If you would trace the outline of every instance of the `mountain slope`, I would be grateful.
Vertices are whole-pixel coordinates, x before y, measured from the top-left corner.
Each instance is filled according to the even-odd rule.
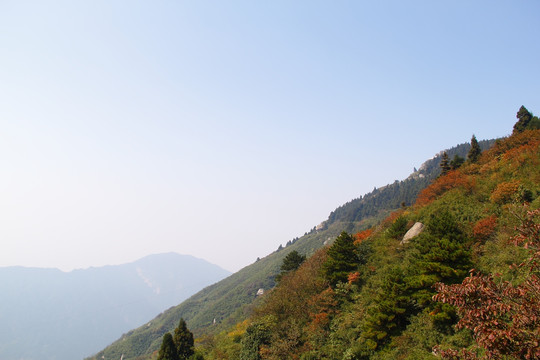
[[[470,162],[439,177],[420,193],[414,205],[397,211],[372,228],[354,235],[342,233],[332,246],[321,249],[293,272],[286,275],[274,289],[257,304],[248,319],[202,343],[198,350],[207,360],[216,359],[439,359],[433,349],[464,348],[471,351],[467,356],[448,350],[446,359],[484,359],[491,358],[522,359],[527,352],[532,360],[540,356],[538,337],[540,321],[536,315],[540,309],[538,273],[538,247],[540,224],[540,212],[529,211],[540,208],[540,130],[518,133],[497,142],[493,148],[483,153],[477,162]],[[459,284],[467,279],[464,285],[434,301],[435,284]],[[454,328],[458,317],[469,314],[469,331]],[[422,230],[406,241],[404,235],[418,223],[424,224]],[[458,312],[448,304],[451,296],[455,296],[456,304],[467,311]],[[495,349],[497,356],[484,356],[484,349]],[[468,275],[473,268],[484,277]],[[517,234],[529,236],[528,240],[513,238]],[[528,266],[510,266],[525,262]],[[335,274],[342,277],[335,282]]]
[[[159,348],[164,333],[175,328],[180,318],[184,318],[196,336],[208,333],[216,333],[247,317],[250,307],[257,302],[257,291],[260,289],[269,290],[275,285],[274,278],[278,273],[283,259],[289,252],[295,250],[303,254],[311,255],[326,243],[330,242],[344,230],[353,232],[364,229],[378,222],[403,203],[410,205],[422,189],[439,174],[440,153],[433,158],[425,162],[420,169],[406,179],[383,187],[350,202],[333,211],[327,220],[302,237],[288,242],[286,247],[282,248],[250,265],[227,278],[203,290],[177,306],[163,313],[147,324],[125,334],[118,340],[92,357],[92,359],[113,358],[133,359],[150,355]],[[451,156],[458,155],[465,158],[470,148],[470,144],[461,144],[446,151]],[[492,146],[494,140],[479,142],[483,149]]]
[[[185,299],[202,288],[227,276],[228,272],[203,260],[188,256],[170,253],[150,256],[129,264],[77,270],[67,273],[54,269],[47,269],[16,267],[0,268],[0,291],[2,295],[0,302],[0,358],[5,360],[28,359],[51,359],[68,360],[80,358],[103,347],[124,332],[147,321],[161,311]]]
[[[402,181],[397,181],[382,188],[373,191],[363,196],[353,200],[339,207],[332,212],[326,222],[328,224],[339,222],[344,231],[351,231],[355,228],[355,224],[366,220],[366,219],[374,217],[380,220],[382,215],[386,215],[388,210],[393,210],[398,208],[402,205],[409,206],[414,203],[419,192],[433,181],[440,173],[439,166],[443,150],[433,158],[424,162],[420,168],[414,172],[406,179]],[[457,155],[465,159],[470,148],[470,143],[463,143],[445,151],[450,159]],[[479,142],[479,146],[483,150],[489,149],[495,142],[495,140],[484,140]]]

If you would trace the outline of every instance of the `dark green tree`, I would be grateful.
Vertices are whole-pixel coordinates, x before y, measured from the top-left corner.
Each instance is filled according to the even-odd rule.
[[[299,254],[295,249],[294,251],[292,251],[288,254],[286,256],[283,260],[281,267],[281,271],[283,272],[287,272],[296,270],[306,259],[306,256],[304,255]]]
[[[455,170],[459,168],[465,161],[466,160],[462,157],[456,154],[450,163],[450,166],[452,170]]]
[[[443,152],[441,159],[440,165],[441,171],[441,175],[444,175],[451,169],[448,154],[445,152]]]
[[[280,274],[276,278],[276,280],[279,281],[283,278],[283,276],[290,272],[295,270],[306,260],[306,256],[299,254],[295,249],[285,256],[282,263],[280,270],[281,270]]]
[[[474,134],[473,133],[471,140],[471,147],[469,151],[467,156],[467,160],[472,163],[473,163],[477,162],[480,156],[482,151]]]
[[[407,221],[406,217],[402,216],[398,216],[400,217],[396,218],[387,231],[388,236],[396,239],[400,239],[407,231]]]
[[[179,359],[176,346],[174,343],[172,335],[170,333],[166,333],[163,338],[163,339],[160,350],[159,351],[157,360],[177,360]]]
[[[438,282],[449,283],[457,283],[463,280],[472,266],[471,253],[467,245],[469,240],[461,229],[457,221],[450,212],[443,210],[431,216],[426,225],[426,230],[416,237],[412,243],[413,250],[409,255],[407,271],[405,279],[409,293],[409,299],[414,302],[415,311],[423,311],[429,313],[434,325],[441,329],[449,329],[456,319],[455,309],[446,304],[437,304],[432,301],[434,293],[433,285]]]
[[[190,358],[194,353],[194,340],[193,335],[187,328],[185,320],[181,318],[178,326],[174,332],[174,336],[173,340],[177,350],[178,359],[182,360],[186,360]]]
[[[513,131],[514,134],[522,132],[528,128],[529,123],[530,123],[532,118],[532,114],[522,105],[518,111],[515,117],[519,120],[514,124]]]
[[[540,129],[540,120],[537,116],[533,116],[531,121],[528,126],[528,129]]]
[[[430,217],[426,225],[426,230],[415,239],[413,246],[416,251],[412,253],[412,265],[409,270],[412,275],[408,278],[409,286],[416,291],[412,297],[422,308],[429,304],[434,293],[432,285],[438,282],[451,283],[460,282],[467,274],[471,266],[471,255],[466,246],[468,240],[452,214],[444,210]]]
[[[334,286],[339,282],[347,282],[349,273],[355,270],[359,264],[359,260],[354,243],[353,237],[349,234],[343,231],[336,239],[331,247],[328,249],[326,261],[322,264],[322,272],[325,278]]]
[[[388,341],[390,337],[396,335],[404,329],[408,323],[408,318],[412,312],[413,305],[410,299],[410,292],[404,278],[404,269],[398,265],[394,265],[385,269],[384,274],[381,280],[378,294],[375,295],[375,300],[372,307],[369,308],[366,316],[362,325],[363,331],[360,349],[364,352],[372,351]]]

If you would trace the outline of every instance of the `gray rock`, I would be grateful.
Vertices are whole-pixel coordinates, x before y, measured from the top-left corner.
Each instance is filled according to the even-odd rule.
[[[416,222],[407,232],[404,236],[400,243],[400,245],[406,244],[407,243],[413,238],[418,235],[423,231],[424,227],[424,225],[420,222]]]

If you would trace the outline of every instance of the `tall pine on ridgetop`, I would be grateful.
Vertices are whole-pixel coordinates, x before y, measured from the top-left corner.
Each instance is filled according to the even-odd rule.
[[[444,152],[443,152],[440,164],[441,171],[441,175],[445,175],[451,168],[448,155],[446,151]]]
[[[518,120],[515,124],[513,128],[513,134],[522,132],[527,129],[528,126],[532,118],[532,114],[522,105],[518,111],[516,115],[516,117]]]
[[[482,151],[474,134],[473,133],[471,140],[471,147],[467,156],[467,160],[472,163],[473,163],[477,162],[480,156]]]
[[[513,128],[513,134],[520,133],[526,130],[540,129],[540,122],[539,117],[535,116],[530,112],[522,105],[518,111],[515,117],[519,120],[515,124]]]

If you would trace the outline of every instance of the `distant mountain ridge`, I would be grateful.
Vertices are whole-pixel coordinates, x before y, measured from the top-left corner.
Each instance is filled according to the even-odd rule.
[[[206,333],[217,333],[246,318],[250,308],[257,303],[257,293],[259,289],[270,290],[275,284],[275,277],[279,272],[283,258],[291,251],[295,250],[302,254],[311,255],[318,249],[334,240],[343,231],[356,232],[372,226],[400,207],[402,203],[409,206],[414,202],[419,192],[440,174],[441,151],[422,165],[419,170],[412,173],[407,179],[384,186],[349,202],[332,211],[327,220],[317,227],[314,227],[302,237],[290,240],[284,248],[281,244],[276,251],[235,273],[222,281],[204,289],[187,300],[159,315],[147,325],[130,331],[108,347],[88,359],[96,360],[104,358],[109,359],[149,359],[153,353],[159,349],[164,333],[173,330],[178,324],[179,318],[184,318],[196,336]],[[471,144],[465,143],[449,149],[445,150],[450,158],[457,154],[465,159]],[[482,150],[494,145],[495,140],[479,141]]]
[[[65,272],[55,269],[16,267],[0,268],[0,360],[49,360],[66,360],[79,359],[102,348],[126,331],[143,324],[165,309],[182,301],[203,288],[228,276],[229,272],[217,266],[191,256],[170,253],[148,256],[132,263]]]

